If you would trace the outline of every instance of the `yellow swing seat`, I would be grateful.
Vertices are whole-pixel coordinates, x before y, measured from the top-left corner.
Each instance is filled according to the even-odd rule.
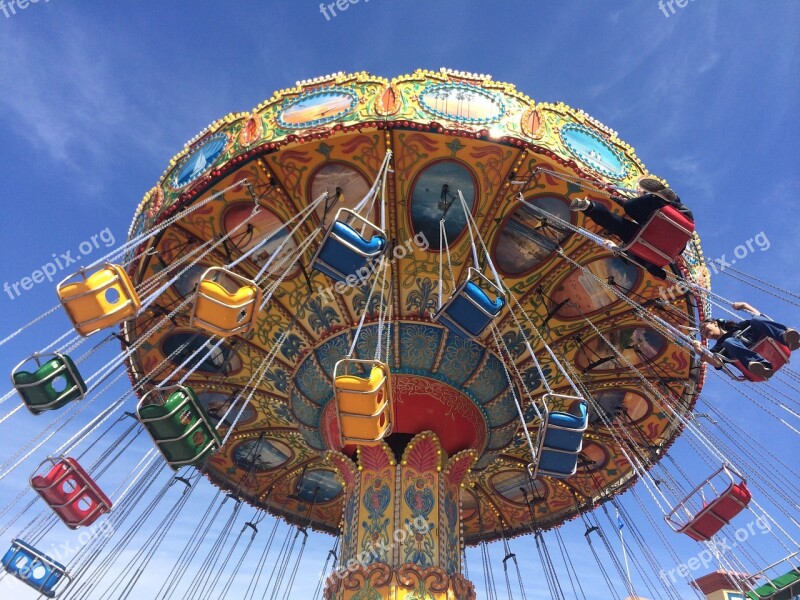
[[[117,324],[136,315],[141,306],[140,300],[132,282],[124,268],[119,265],[107,263],[104,267],[87,276],[83,269],[63,280],[57,287],[58,296],[77,332],[84,337],[103,329]],[[80,275],[80,280],[74,280]]]
[[[205,271],[198,285],[189,326],[197,327],[224,338],[239,334],[245,334],[255,326],[262,300],[262,291],[255,282],[222,267],[211,267]],[[229,278],[238,288],[231,290],[222,283],[223,276]]]
[[[349,444],[368,445],[375,445],[392,432],[392,410],[390,372],[388,365],[379,361],[371,360],[343,359],[336,363],[334,371],[334,390],[341,435],[342,447]],[[368,378],[348,374],[348,366],[357,364],[364,365],[368,371]]]

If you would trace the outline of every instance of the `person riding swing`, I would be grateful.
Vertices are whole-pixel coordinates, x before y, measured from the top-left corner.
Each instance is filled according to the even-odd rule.
[[[694,217],[690,209],[683,204],[676,193],[654,178],[641,178],[638,183],[640,195],[627,201],[612,195],[611,200],[621,203],[627,217],[615,214],[602,204],[585,198],[572,200],[570,210],[576,212],[583,212],[588,218],[611,234],[620,238],[626,246],[634,241],[654,214],[665,206],[670,206],[693,224]],[[661,279],[667,278],[664,269],[641,257],[637,257],[636,261],[646,268],[652,275]],[[613,250],[617,246],[609,242],[609,247]]]
[[[781,365],[773,365],[768,359],[756,352],[754,346],[765,337],[786,346],[791,352],[800,349],[800,333],[768,318],[750,305],[744,302],[733,302],[732,307],[736,310],[746,311],[754,315],[749,319],[737,321],[718,319],[707,319],[700,325],[700,332],[705,338],[717,341],[709,354],[705,352],[701,342],[697,340],[693,343],[694,348],[701,356],[701,360],[710,364],[717,369],[722,369],[727,361],[738,363],[751,374],[761,379],[769,379]]]

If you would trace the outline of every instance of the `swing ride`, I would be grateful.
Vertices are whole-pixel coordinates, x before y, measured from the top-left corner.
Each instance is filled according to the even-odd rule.
[[[568,207],[579,196],[613,207],[612,196],[633,196],[638,181],[649,174],[631,147],[593,117],[562,104],[536,103],[509,85],[484,76],[442,69],[386,79],[364,73],[330,75],[281,91],[249,113],[231,114],[209,126],[178,155],[137,209],[126,244],[109,257],[62,281],[56,292],[79,338],[118,325],[123,354],[89,377],[61,338],[14,369],[11,382],[25,406],[40,419],[78,412],[116,370],[128,371],[133,389],[103,410],[103,421],[127,406],[136,420],[119,440],[144,429],[155,449],[136,466],[122,494],[102,490],[114,447],[85,468],[72,452],[100,423],[66,443],[43,462],[30,481],[33,490],[68,528],[86,527],[106,517],[119,529],[156,480],[181,491],[173,512],[135,557],[136,572],[111,582],[105,577],[145,521],[135,520],[129,537],[88,549],[67,567],[34,547],[51,525],[36,521],[13,540],[3,562],[6,571],[48,597],[75,598],[109,584],[104,597],[127,597],[203,476],[220,490],[163,585],[164,599],[177,589],[202,541],[202,534],[228,501],[234,512],[183,597],[222,597],[247,585],[242,566],[267,512],[296,527],[277,560],[271,596],[289,598],[310,529],[333,535],[335,572],[317,587],[326,599],[475,599],[464,561],[467,546],[479,546],[488,598],[497,598],[487,543],[502,541],[508,599],[515,574],[522,599],[526,587],[509,540],[530,533],[547,578],[534,584],[566,598],[548,543],[558,545],[571,583],[575,570],[558,530],[566,521],[582,520],[586,540],[615,599],[635,592],[604,530],[625,523],[640,546],[632,561],[640,575],[659,564],[617,496],[625,491],[657,507],[672,530],[705,543],[748,509],[766,514],[761,502],[779,506],[773,535],[787,557],[765,569],[749,556],[719,558],[732,572],[756,574],[737,578],[735,589],[750,598],[776,598],[798,580],[794,504],[777,481],[780,459],[753,474],[738,440],[697,424],[696,408],[707,373],[691,349],[699,322],[730,303],[713,292],[693,223],[669,206],[659,210],[628,245],[612,248],[599,228]],[[708,476],[697,487],[679,467],[668,467],[670,446],[684,434]],[[789,349],[769,339],[765,355],[796,389],[800,376],[788,368]],[[640,260],[668,269],[668,282],[689,290],[668,301]],[[648,577],[645,594],[679,599],[670,582]],[[230,531],[244,504],[257,510],[231,546]],[[244,596],[255,595],[272,540],[271,536]],[[668,528],[653,521],[647,534],[671,550]],[[233,552],[248,527],[252,536],[240,556]],[[770,415],[782,400],[765,391]],[[730,418],[712,406],[715,418],[730,426]],[[601,561],[592,540],[610,557]]]

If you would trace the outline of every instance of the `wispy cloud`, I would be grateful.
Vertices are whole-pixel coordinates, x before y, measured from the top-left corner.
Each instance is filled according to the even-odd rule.
[[[92,141],[105,130],[118,127],[125,117],[125,99],[120,91],[109,84],[110,74],[103,62],[101,49],[94,47],[91,40],[76,38],[72,29],[68,39],[57,30],[44,35],[26,35],[20,26],[9,30],[0,40],[0,52],[6,57],[14,57],[0,62],[0,105],[7,123],[37,149],[47,153],[54,159],[78,168],[85,162],[93,162],[99,157]],[[58,63],[52,60],[54,52],[61,57]],[[82,149],[80,153],[71,152],[78,148]]]
[[[72,172],[84,188],[97,192],[114,177],[114,168],[129,167],[132,156],[138,164],[151,162],[158,167],[152,172],[154,181],[169,158],[177,152],[188,137],[219,115],[208,107],[228,86],[211,87],[199,100],[192,100],[193,90],[175,84],[154,61],[155,57],[145,51],[135,60],[118,48],[108,33],[88,21],[91,16],[66,14],[57,26],[35,29],[19,26],[8,29],[0,39],[0,52],[6,58],[0,62],[0,122],[20,139],[19,152],[40,152],[39,163],[52,162],[51,168]],[[231,106],[235,110],[250,108]]]

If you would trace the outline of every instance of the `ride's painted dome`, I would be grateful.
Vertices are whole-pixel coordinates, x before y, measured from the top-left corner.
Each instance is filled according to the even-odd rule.
[[[525,532],[531,524],[551,528],[623,489],[634,477],[630,455],[660,456],[679,433],[647,386],[606,344],[611,342],[656,390],[665,390],[689,411],[700,388],[700,371],[688,352],[647,325],[632,307],[573,264],[572,260],[679,328],[692,324],[698,309],[691,295],[678,295],[664,306],[662,282],[516,200],[518,196],[567,222],[600,231],[568,209],[570,200],[588,195],[581,182],[631,188],[647,172],[631,147],[600,122],[563,104],[536,103],[509,84],[462,72],[422,70],[388,80],[365,73],[329,75],[280,91],[249,113],[230,114],[209,126],[180,153],[137,210],[130,237],[174,217],[174,223],[138,250],[131,271],[136,285],[183,260],[204,257],[124,329],[130,344],[155,321],[190,297],[205,267],[230,264],[271,234],[269,242],[237,265],[235,271],[251,279],[263,268],[292,230],[287,223],[326,190],[337,204],[315,210],[265,270],[268,281],[279,283],[252,333],[225,340],[187,380],[224,434],[238,415],[228,409],[242,388],[256,389],[227,444],[206,462],[205,472],[213,482],[276,515],[329,532],[338,531],[343,512],[343,480],[332,457],[340,452],[353,457],[353,448],[339,446],[332,386],[333,365],[348,351],[362,313],[367,315],[356,344],[356,356],[370,358],[378,338],[379,305],[390,306],[389,354],[396,419],[390,445],[399,450],[415,432],[435,431],[447,455],[472,448],[478,455],[461,505],[466,543]],[[527,317],[519,324],[506,310],[497,326],[515,361],[508,361],[490,331],[473,341],[430,321],[437,307],[441,248],[439,233],[444,185],[461,192],[495,266]],[[391,241],[392,280],[385,297],[369,296],[368,286],[338,289],[324,276],[307,268],[318,243],[302,244],[315,227],[329,225],[339,207],[353,208],[369,190],[389,149],[393,154],[387,185],[387,238]],[[541,396],[546,389],[523,343],[529,336],[552,389],[569,394],[567,381],[546,351],[545,343],[596,400],[576,474],[564,481],[545,477],[531,483],[526,467],[531,459],[514,398],[520,399],[526,426],[535,437],[539,421],[528,398]],[[170,324],[144,341],[130,361],[131,378],[138,380],[170,356],[178,366],[209,338],[189,325],[191,302],[187,302]],[[469,263],[471,248],[464,215],[454,210],[445,225],[456,281]],[[697,238],[684,251],[683,274],[708,285]],[[605,425],[611,420],[628,428],[624,445]],[[224,243],[206,252],[204,244],[227,235]],[[205,202],[202,207],[181,218],[181,210]],[[270,368],[258,371],[266,356]]]

